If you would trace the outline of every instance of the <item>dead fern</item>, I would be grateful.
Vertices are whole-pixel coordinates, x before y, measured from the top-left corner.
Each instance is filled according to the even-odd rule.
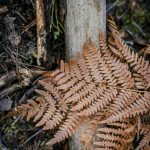
[[[138,126],[139,115],[142,120],[142,116],[146,113],[149,117],[150,107],[150,94],[149,90],[150,86],[150,68],[149,61],[145,60],[145,58],[141,56],[124,43],[120,35],[114,22],[111,17],[108,21],[109,22],[110,36],[107,42],[103,33],[100,33],[99,39],[100,47],[99,50],[90,38],[84,45],[83,50],[83,54],[77,53],[77,60],[71,60],[67,63],[61,61],[60,68],[48,75],[48,77],[38,82],[44,87],[35,91],[40,95],[38,99],[28,101],[27,103],[17,107],[17,112],[28,120],[32,118],[35,123],[36,121],[36,126],[41,126],[45,130],[57,129],[53,139],[47,142],[47,144],[53,145],[67,138],[76,132],[79,132],[84,149],[90,146],[89,145],[94,147],[94,149],[108,149],[125,150],[133,148],[133,141],[139,132],[143,137],[139,143],[137,150],[149,147],[150,145],[148,124],[143,121],[141,121],[140,130]]]

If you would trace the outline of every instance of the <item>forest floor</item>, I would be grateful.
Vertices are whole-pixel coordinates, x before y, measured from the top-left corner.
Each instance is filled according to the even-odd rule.
[[[43,73],[54,69],[58,66],[60,59],[65,59],[65,50],[64,25],[64,18],[65,14],[62,15],[63,7],[61,0],[45,0],[45,6],[47,41],[47,50],[48,58],[46,62],[43,62],[41,66],[38,66],[37,62],[36,37],[36,13],[35,0],[0,0],[0,118],[4,117],[8,112],[11,109],[31,98],[31,97],[35,96],[34,88],[35,90],[38,86],[37,80],[41,78]],[[150,1],[148,0],[109,0],[107,3],[107,14],[114,17],[122,37],[131,48],[140,50],[150,44],[150,5]],[[52,148],[43,146],[47,139],[51,137],[51,134],[34,127],[32,122],[27,122],[23,119],[19,117],[15,117],[3,121],[0,125],[0,150],[13,150],[17,149],[26,150],[39,150],[45,149],[49,150]],[[53,148],[59,150],[67,150],[68,146],[67,141]]]

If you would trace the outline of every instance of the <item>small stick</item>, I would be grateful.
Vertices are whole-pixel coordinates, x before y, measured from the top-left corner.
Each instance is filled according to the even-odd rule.
[[[1,88],[9,83],[9,85],[11,81],[12,82],[18,79],[18,74],[19,73],[20,76],[28,76],[32,78],[33,77],[37,75],[40,75],[46,72],[38,69],[32,69],[20,68],[18,72],[18,73],[15,71],[12,71],[8,72],[0,77],[0,88]]]
[[[30,94],[34,92],[37,87],[37,85],[34,86],[30,89],[24,93],[24,94],[19,101],[19,105],[20,104],[26,100]]]
[[[17,90],[21,88],[22,86],[22,85],[17,83],[15,84],[14,84],[11,86],[5,89],[0,92],[0,96],[1,98],[11,93],[12,93]]]
[[[17,79],[16,72],[14,71],[10,71],[12,72],[9,72],[0,77],[0,87],[2,87],[8,83],[9,83]]]
[[[43,71],[35,69],[28,69],[23,68],[19,69],[19,74],[22,78],[20,82],[15,83],[12,85],[0,91],[0,97],[3,97],[14,92],[15,91],[25,86],[28,86],[29,85],[29,81],[30,81],[35,77],[38,75],[42,75],[42,74],[46,72],[44,71]],[[0,86],[1,88],[6,85],[6,84],[16,80],[18,79],[17,75],[19,75],[14,71],[10,71],[12,72],[9,72],[1,77],[0,80]]]
[[[27,31],[36,24],[36,20],[34,20],[26,26],[25,27],[22,31],[21,33],[23,34],[23,33]]]
[[[39,134],[44,130],[41,129],[27,139],[24,143],[23,143],[18,147],[22,147],[31,140],[33,139],[31,138],[33,138]]]
[[[45,46],[46,44],[46,37],[45,22],[44,11],[44,7],[43,0],[36,0],[36,20],[37,24],[36,22],[37,28],[37,63],[40,67],[41,65],[41,60],[45,62],[46,60],[46,54],[47,54]]]

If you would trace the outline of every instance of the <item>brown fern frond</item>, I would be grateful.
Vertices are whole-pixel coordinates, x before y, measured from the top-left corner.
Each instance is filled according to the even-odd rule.
[[[37,92],[38,93],[42,95],[45,99],[47,103],[46,102],[46,107],[47,107],[45,111],[44,112],[42,111],[43,112],[42,117],[42,119],[38,123],[37,126],[40,126],[46,123],[54,114],[56,110],[55,103],[55,102],[52,98],[52,96],[48,93],[47,93],[44,91],[36,90]],[[41,116],[38,117],[38,114],[36,117],[35,115],[34,122],[37,122],[37,119],[38,121],[40,117],[41,119]]]
[[[88,107],[82,110],[80,113],[81,116],[88,116],[93,114],[107,107],[107,105],[115,99],[117,94],[117,90],[112,88],[108,89],[105,91],[104,92],[101,96],[100,94],[100,97],[97,98],[96,101],[95,101]]]
[[[46,80],[42,80],[38,82],[46,89],[44,90],[46,90],[50,92],[54,98],[58,101],[60,101],[61,97],[61,92],[59,91],[58,90],[53,82],[49,82]]]
[[[34,118],[37,114],[44,112],[42,111],[42,112],[40,111],[44,109],[46,108],[46,104],[43,98],[40,97],[35,100],[28,100],[28,103],[26,104],[22,104],[22,105],[17,107],[17,112],[19,112],[22,116],[23,117],[27,117],[27,121],[31,119],[32,118]]]
[[[148,133],[144,135],[144,136],[140,142],[137,148],[135,149],[138,150],[144,149],[145,146],[146,148],[149,144],[149,149],[150,147],[150,132],[148,132]]]
[[[101,51],[97,51],[95,57],[96,55],[95,60],[97,60],[97,61],[99,65],[100,70],[102,73],[104,77],[104,81],[106,82],[106,84],[113,86],[111,85],[116,86],[117,84],[117,80],[114,76],[112,71],[111,70],[111,69],[107,63],[104,57],[100,52]],[[104,35],[101,37],[99,37],[103,39],[98,41],[100,41],[100,45],[102,50],[102,52],[106,52],[104,51],[107,50],[107,46],[106,46],[104,34],[99,34],[101,35],[99,36]]]
[[[98,63],[97,59],[96,61],[97,55],[98,50],[96,46],[91,40],[91,38],[89,41],[84,44],[83,51],[83,56],[86,62],[87,67],[89,70],[90,74],[94,81],[95,82],[101,82],[103,80],[103,76],[100,70],[100,68],[98,64]]]
[[[125,125],[125,128],[122,128],[121,123],[120,124],[119,121],[117,126],[113,125],[109,125],[108,127],[102,127],[97,130],[98,131],[96,135],[98,138],[97,140],[99,141],[100,139],[100,142],[94,142],[94,144],[95,144],[97,148],[101,148],[105,149],[110,148],[119,150],[120,149],[128,149],[130,146],[135,134],[135,126],[132,126],[134,125],[128,123],[128,124]]]
[[[142,49],[141,51],[140,49],[140,52],[144,53],[144,58],[145,56],[150,54],[150,45],[146,46],[148,47]]]
[[[97,87],[96,89],[92,89],[87,96],[82,98],[75,106],[73,106],[71,110],[73,111],[77,111],[82,109],[86,107],[88,107],[88,105],[90,105],[100,97],[102,96],[100,95],[102,95],[105,90],[106,92],[106,88],[98,86]]]
[[[64,118],[64,114],[59,113],[61,112],[56,112],[53,116],[53,118],[46,121],[45,126],[44,124],[43,130],[49,130],[53,129],[62,122],[63,118]],[[39,126],[39,122],[38,124],[35,125],[38,126]]]
[[[91,91],[96,89],[96,85],[95,84],[91,82],[92,83],[87,83],[81,90],[76,93],[73,94],[73,95],[66,99],[66,103],[72,103],[79,102],[83,97],[87,97],[87,96]]]
[[[150,124],[141,124],[140,131],[141,136],[143,134],[147,134],[150,130]]]
[[[78,78],[80,80],[84,79],[83,78],[82,73],[78,66],[76,61],[74,60],[70,60],[69,62],[70,70],[70,74],[74,79],[75,77]]]
[[[109,16],[107,20],[109,24],[109,29],[113,31],[115,33],[117,34],[115,35],[120,35],[120,34],[116,25],[113,17],[111,16]]]
[[[134,81],[132,77],[131,73],[127,65],[121,62],[122,61],[117,58],[117,56],[116,58],[113,54],[109,49],[107,46],[105,38],[103,33],[100,33],[99,37],[99,41],[102,51],[104,60],[105,60],[113,74],[113,77],[114,75],[115,79],[117,79],[116,83],[120,86],[127,88],[132,88],[134,85]],[[110,48],[110,45],[109,46]],[[114,85],[115,87],[115,84]]]
[[[150,100],[150,93],[148,92],[146,92],[142,95],[135,101],[128,106],[123,109],[123,107],[121,111],[118,111],[109,117],[105,120],[103,121],[109,123],[125,119],[137,116],[138,115],[149,112]]]
[[[111,32],[108,41],[105,37],[103,33],[100,33],[99,39],[100,47],[100,51],[96,46],[91,39],[86,42],[83,47],[83,54],[78,53],[76,60],[70,60],[68,64],[61,60],[60,68],[46,75],[45,79],[40,80],[39,83],[42,87],[35,91],[40,95],[37,99],[28,101],[27,103],[17,107],[17,112],[28,120],[32,118],[36,125],[43,128],[43,130],[52,130],[57,129],[56,134],[54,134],[54,138],[50,140],[47,144],[53,145],[67,138],[84,127],[84,129],[81,133],[81,140],[86,149],[88,141],[92,145],[94,140],[97,139],[94,143],[94,149],[115,149],[122,150],[130,149],[132,144],[131,144],[136,134],[145,135],[140,145],[145,145],[141,147],[146,147],[150,143],[147,143],[147,134],[149,131],[149,122],[147,121],[150,115],[150,93],[149,89],[150,85],[150,67],[149,62],[130,48],[123,42],[115,24],[112,19],[109,19],[110,28]],[[96,132],[96,138],[92,137]],[[140,123],[137,123],[138,117]]]
[[[90,72],[89,71],[85,60],[81,54],[79,53],[77,53],[77,65],[78,65],[84,80],[87,82],[91,82],[92,80],[91,75],[90,77]]]
[[[112,114],[116,114],[116,113],[121,111],[125,108],[129,106],[139,98],[140,94],[136,93],[137,92],[127,91],[122,89],[122,91],[121,89],[117,97],[113,103],[109,105],[111,106],[110,107],[109,112]]]
[[[80,126],[84,123],[87,118],[83,118],[78,115],[74,113],[75,114],[74,116],[71,112],[70,114],[68,114],[67,118],[64,122],[59,128],[59,129],[56,134],[55,134],[53,139],[48,142],[47,141],[47,145],[52,145],[61,141],[62,141],[70,136],[76,131],[80,128]]]
[[[120,144],[116,142],[115,143],[113,142],[107,141],[103,141],[101,142],[94,142],[95,148],[96,146],[95,150],[120,150],[121,149],[121,145]],[[98,148],[97,149],[97,147],[98,147]]]
[[[80,135],[80,140],[83,146],[83,149],[85,150],[90,146],[88,145],[93,145],[92,141],[93,141],[95,130],[96,129],[99,122],[102,118],[103,117],[103,113],[97,113],[96,115],[91,117],[90,121],[86,123],[86,126],[84,126],[84,130]]]
[[[111,24],[110,23],[110,27],[112,35],[115,41],[115,45],[116,45],[119,52],[121,52],[122,56],[121,60],[122,59],[124,59],[129,65],[129,66],[133,68],[135,72],[136,71],[140,76],[140,77],[144,79],[145,83],[144,89],[148,89],[150,86],[150,80],[149,82],[150,74],[150,67],[149,62],[144,59],[146,58],[142,58],[144,57],[138,55],[138,53],[136,53],[127,46],[121,38],[119,34],[116,34],[116,28],[114,28],[114,25],[115,23]],[[138,86],[136,87],[140,89]],[[136,78],[135,79],[136,81]]]
[[[111,54],[108,50],[108,52],[106,52],[104,56],[110,68],[110,69],[113,73],[113,74],[117,80],[117,85],[118,85],[124,88],[130,88],[134,87],[134,78],[133,78],[131,73],[128,67],[125,63],[123,63],[118,59],[114,56],[112,55]]]
[[[77,84],[71,87],[70,86],[70,90],[66,92],[64,96],[64,100],[65,100],[71,96],[75,93],[81,90],[82,88],[83,90],[83,88],[86,84],[84,81],[82,82],[75,83]]]

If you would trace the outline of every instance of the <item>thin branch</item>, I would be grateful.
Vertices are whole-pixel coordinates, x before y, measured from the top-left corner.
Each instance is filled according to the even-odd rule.
[[[44,7],[43,0],[36,0],[36,17],[37,25],[36,23],[37,27],[37,62],[40,67],[41,65],[41,60],[45,62],[46,60],[46,56],[47,54],[45,46],[46,44],[46,37],[45,22],[44,11]]]

